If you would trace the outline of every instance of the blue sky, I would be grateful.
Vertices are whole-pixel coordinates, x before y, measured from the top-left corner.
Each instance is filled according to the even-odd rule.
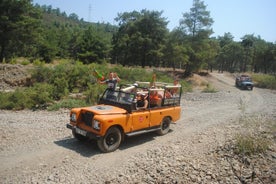
[[[254,34],[255,36],[259,36],[263,39],[270,42],[276,42],[276,0],[203,0],[205,5],[207,5],[207,10],[210,11],[210,15],[214,22],[212,26],[214,33],[212,36],[223,36],[225,32],[229,32],[234,36],[234,40],[237,41],[246,34]],[[114,20],[117,16],[118,13],[129,12],[136,10],[136,11],[140,11],[143,9],[158,11],[163,11],[162,17],[166,17],[169,22],[168,27],[171,30],[179,25],[179,21],[182,17],[183,13],[189,12],[192,5],[193,0],[115,0],[41,0],[33,0],[33,4],[37,3],[41,5],[52,5],[53,8],[60,8],[61,12],[65,11],[67,15],[74,13],[86,21],[97,22],[102,22],[116,24]]]

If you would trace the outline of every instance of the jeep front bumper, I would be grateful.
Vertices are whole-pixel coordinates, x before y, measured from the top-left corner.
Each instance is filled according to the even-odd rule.
[[[76,133],[89,138],[90,139],[98,140],[100,137],[101,136],[92,133],[85,130],[83,130],[78,127],[74,126],[70,124],[66,124],[66,126],[69,130],[70,129]]]

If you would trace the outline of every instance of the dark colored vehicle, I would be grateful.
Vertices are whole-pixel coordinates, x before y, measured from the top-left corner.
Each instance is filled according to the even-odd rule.
[[[250,76],[246,75],[239,75],[241,76],[237,76],[236,79],[235,83],[236,87],[241,88],[239,89],[253,90],[254,85]]]

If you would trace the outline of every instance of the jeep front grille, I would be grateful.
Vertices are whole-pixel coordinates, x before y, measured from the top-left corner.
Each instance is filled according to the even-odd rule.
[[[93,121],[94,114],[90,112],[83,112],[81,116],[82,120],[83,123],[84,121],[85,125],[92,127],[92,119]]]

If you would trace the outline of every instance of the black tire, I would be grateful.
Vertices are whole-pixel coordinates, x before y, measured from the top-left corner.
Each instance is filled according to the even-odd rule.
[[[82,142],[89,140],[88,139],[88,138],[82,135],[76,133],[75,130],[72,130],[73,137]]]
[[[164,135],[168,133],[170,129],[171,119],[169,117],[165,117],[161,123],[160,127],[161,129],[156,132],[160,135]]]
[[[118,127],[112,127],[106,132],[105,136],[101,137],[98,141],[97,139],[97,144],[99,148],[102,152],[106,153],[114,151],[119,147],[122,140],[122,134]]]

